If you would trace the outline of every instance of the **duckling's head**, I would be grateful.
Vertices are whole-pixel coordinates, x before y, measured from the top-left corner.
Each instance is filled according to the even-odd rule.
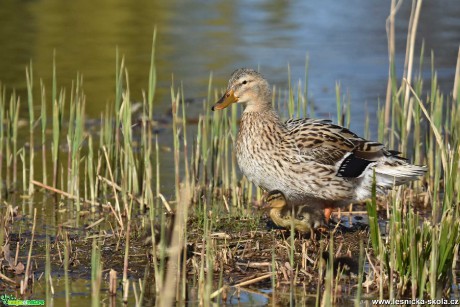
[[[289,224],[290,225],[291,216],[289,212],[288,208],[285,208],[287,204],[286,199],[284,195],[281,191],[275,190],[268,193],[265,198],[265,208],[270,210],[269,215],[272,220],[276,225],[281,227],[285,227]]]
[[[242,68],[233,72],[229,81],[226,92],[223,96],[212,108],[213,111],[223,109],[234,103],[243,103],[245,106],[245,111],[257,111],[272,107],[271,106],[271,100],[272,100],[270,87],[267,81],[260,73],[252,69]]]
[[[265,201],[267,205],[270,209],[276,209],[277,211],[281,211],[287,204],[286,199],[284,195],[281,191],[277,190],[275,190],[268,193],[265,199]]]

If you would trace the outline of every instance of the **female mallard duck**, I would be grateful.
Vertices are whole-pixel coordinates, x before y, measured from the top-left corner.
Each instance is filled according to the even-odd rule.
[[[332,124],[330,120],[308,119],[299,119],[282,122],[272,107],[272,96],[268,82],[255,70],[243,68],[235,71],[230,78],[226,92],[220,100],[213,106],[211,110],[221,110],[234,103],[242,103],[244,107],[236,143],[236,155],[239,166],[244,175],[255,184],[268,191],[280,190],[286,198],[288,206],[296,206],[306,205],[314,209],[330,209],[365,200],[371,197],[374,171],[377,193],[384,193],[395,185],[400,185],[415,180],[426,172],[426,167],[409,164],[406,159],[398,156],[398,152],[387,150],[382,144],[362,138],[346,128]],[[310,221],[310,226],[314,226],[315,221]]]

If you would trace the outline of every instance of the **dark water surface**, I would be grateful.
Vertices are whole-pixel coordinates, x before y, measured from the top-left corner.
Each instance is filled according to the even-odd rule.
[[[349,92],[352,104],[352,128],[362,130],[366,103],[370,114],[376,113],[378,99],[384,100],[388,67],[387,44],[385,21],[389,13],[389,1],[292,1],[282,0],[260,1],[187,1],[183,0],[159,1],[75,1],[7,1],[0,3],[0,80],[10,88],[15,88],[21,93],[25,92],[25,67],[32,59],[36,80],[43,78],[50,94],[53,50],[56,50],[58,85],[69,88],[79,71],[84,77],[84,88],[87,95],[87,112],[89,117],[96,118],[114,98],[115,48],[125,55],[130,77],[131,96],[135,99],[141,100],[141,90],[147,87],[153,26],[158,27],[157,66],[159,85],[156,102],[158,112],[164,112],[169,106],[169,88],[173,74],[177,83],[183,81],[186,97],[201,98],[205,96],[210,71],[214,73],[214,85],[224,87],[230,73],[236,68],[244,66],[259,68],[271,82],[284,88],[287,84],[287,64],[291,67],[293,81],[303,78],[306,53],[310,59],[310,74],[309,83],[310,95],[318,107],[317,114],[322,117],[335,116],[335,83],[340,82],[344,93]],[[460,37],[460,2],[456,0],[446,0],[438,2],[427,1],[423,3],[417,38],[418,47],[425,38],[426,54],[434,50],[440,83],[446,92],[451,92]],[[396,57],[400,76],[404,61],[407,27],[412,1],[404,1],[396,18]],[[429,59],[425,65],[429,75]]]

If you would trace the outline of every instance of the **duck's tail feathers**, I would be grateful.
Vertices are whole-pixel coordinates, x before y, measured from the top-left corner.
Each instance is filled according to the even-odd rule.
[[[418,179],[425,174],[427,170],[427,166],[422,166],[407,164],[400,165],[380,165],[375,168],[376,178],[376,182],[377,186],[384,188],[390,188],[395,185],[396,186],[400,185],[405,184]]]

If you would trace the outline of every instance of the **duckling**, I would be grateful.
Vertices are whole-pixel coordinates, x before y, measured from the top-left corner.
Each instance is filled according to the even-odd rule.
[[[320,213],[313,211],[307,206],[299,206],[295,208],[287,206],[286,198],[281,191],[276,190],[268,193],[265,200],[266,204],[270,208],[269,215],[272,220],[277,226],[290,229],[293,224],[295,230],[301,233],[307,233],[319,228],[321,219]]]
[[[338,257],[334,257],[332,258],[333,262],[333,270],[334,276],[341,270],[343,274],[348,275],[352,274],[357,275],[359,271],[359,264],[357,260],[358,259],[353,259],[352,257],[346,256],[342,256]],[[325,262],[326,264],[328,263],[330,259],[330,255],[328,251],[324,251],[321,255],[321,260]]]

